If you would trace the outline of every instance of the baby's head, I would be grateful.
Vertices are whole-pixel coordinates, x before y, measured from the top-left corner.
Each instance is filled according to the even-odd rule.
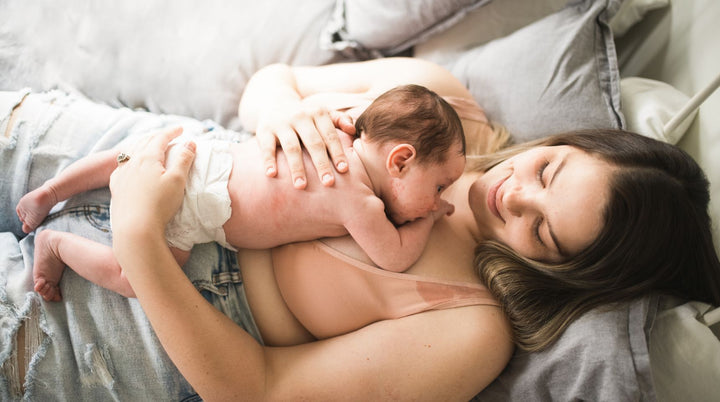
[[[392,89],[379,96],[358,118],[355,125],[357,134],[362,141],[387,154],[382,155],[389,179],[379,195],[385,203],[388,215],[397,225],[425,216],[438,207],[441,192],[461,176],[465,163],[465,139],[461,121],[452,106],[431,90],[417,85],[404,85]]]

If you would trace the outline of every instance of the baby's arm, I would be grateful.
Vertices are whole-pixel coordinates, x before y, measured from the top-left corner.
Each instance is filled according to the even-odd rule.
[[[56,176],[48,180],[40,187],[23,196],[18,203],[16,210],[19,218],[23,223],[23,231],[28,233],[35,229],[45,218],[54,205],[75,195],[89,190],[108,186],[110,175],[117,166],[116,156],[119,151],[112,149],[94,153],[80,159],[70,165]]]
[[[345,226],[349,233],[375,264],[384,269],[396,272],[402,272],[409,268],[420,256],[423,251],[428,240],[435,220],[454,211],[453,205],[446,202],[442,203],[440,209],[423,218],[418,219],[397,227],[386,217],[384,204],[378,197],[366,197],[366,201],[358,208],[354,208],[354,213]],[[358,215],[357,211],[364,211]]]

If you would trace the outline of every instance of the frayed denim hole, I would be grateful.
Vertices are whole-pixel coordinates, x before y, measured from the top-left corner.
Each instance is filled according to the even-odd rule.
[[[28,311],[23,312],[19,317],[20,321],[17,329],[12,336],[12,346],[10,350],[10,356],[0,366],[0,372],[2,376],[0,383],[4,388],[5,394],[0,393],[3,398],[9,397],[13,399],[20,399],[23,395],[25,399],[32,400],[34,384],[35,367],[45,354],[50,342],[44,323],[39,301],[36,297],[29,300],[27,307]],[[28,387],[23,390],[23,386]]]
[[[11,337],[7,341],[3,340],[4,345],[0,349],[0,400],[13,399],[19,399],[22,395],[22,381],[20,371],[20,364],[18,353],[18,349],[24,349],[17,344],[18,337],[25,337],[21,333],[21,329],[24,324],[20,321],[17,330],[11,334],[6,334]],[[12,325],[8,321],[15,318],[13,312],[4,306],[0,306],[0,313],[2,316],[3,326],[8,326]]]
[[[80,372],[80,381],[83,385],[88,387],[99,386],[109,390],[113,389],[115,384],[114,375],[115,370],[110,357],[110,354],[106,348],[101,348],[94,344],[86,344],[83,356],[83,360],[79,366]]]
[[[0,141],[0,147],[4,148],[7,147],[16,147],[18,135],[16,128],[20,128],[24,122],[20,118],[20,108],[30,92],[30,88],[26,88],[17,92],[14,100],[9,103],[14,105],[9,110],[3,111],[4,115],[0,119]]]
[[[12,152],[17,148],[18,140],[26,126],[24,121],[18,121],[20,122],[15,122],[14,126],[6,128],[0,125],[0,134],[4,133],[6,135],[0,135],[0,151],[7,151]]]

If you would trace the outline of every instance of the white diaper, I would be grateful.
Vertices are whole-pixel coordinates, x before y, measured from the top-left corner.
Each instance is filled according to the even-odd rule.
[[[228,244],[222,226],[231,217],[231,202],[227,186],[232,166],[232,156],[229,150],[229,142],[224,141],[195,139],[197,145],[195,158],[186,184],[185,195],[181,208],[168,225],[165,233],[168,243],[172,246],[186,251],[191,249],[193,245],[215,241],[230,250],[237,251],[234,247]]]

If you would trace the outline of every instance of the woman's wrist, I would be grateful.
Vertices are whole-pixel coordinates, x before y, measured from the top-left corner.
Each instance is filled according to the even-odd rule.
[[[153,249],[149,245],[160,244],[167,248],[164,232],[164,226],[158,222],[146,222],[143,224],[135,224],[130,221],[119,225],[113,225],[113,250],[118,254],[132,253]]]
[[[257,130],[263,112],[270,109],[276,109],[279,104],[291,104],[296,106],[293,110],[297,110],[302,100],[302,96],[298,93],[294,76],[290,66],[281,64],[274,64],[263,68],[254,74],[247,83],[239,104],[238,114],[243,127],[247,130],[253,132]]]

